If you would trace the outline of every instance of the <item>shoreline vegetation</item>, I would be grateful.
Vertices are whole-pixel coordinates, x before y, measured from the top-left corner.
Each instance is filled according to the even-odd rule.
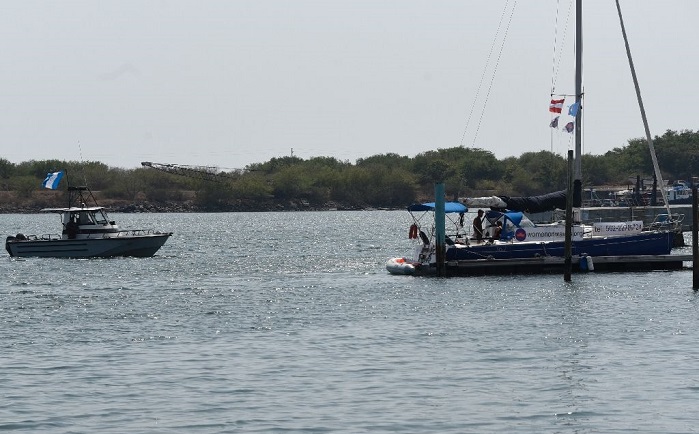
[[[139,199],[132,201],[121,199],[102,199],[102,192],[92,191],[99,205],[104,207],[111,213],[187,213],[216,212],[261,212],[284,211],[349,211],[372,210],[380,209],[385,210],[403,209],[406,207],[380,207],[343,205],[330,202],[323,204],[312,204],[304,200],[290,200],[284,203],[275,203],[274,201],[250,202],[243,200],[215,209],[198,204],[195,199],[152,201],[145,199]],[[42,208],[63,207],[67,206],[67,197],[61,190],[50,192],[37,191],[30,199],[17,200],[14,192],[0,192],[0,214],[26,214],[39,213]],[[187,196],[193,196],[195,192],[178,192],[178,195]]]
[[[425,152],[412,157],[395,154],[382,154],[360,159],[353,163],[329,157],[298,158],[282,157],[230,171],[174,164],[127,169],[110,167],[103,163],[54,160],[30,161],[15,164],[0,157],[0,213],[37,213],[41,208],[66,206],[66,185],[88,185],[99,203],[111,212],[226,212],[403,209],[411,203],[434,200],[434,182],[444,182],[448,199],[460,197],[493,195],[524,196],[537,195],[565,189],[567,164],[564,156],[547,151],[524,153],[518,157],[496,158],[492,152],[478,148],[454,147]],[[642,180],[644,190],[653,187],[652,164],[645,139],[630,139],[625,147],[613,149],[602,155],[583,154],[584,187],[606,190],[603,185],[634,189],[638,178]],[[664,135],[653,138],[664,181],[689,180],[699,172],[699,132],[688,130],[677,132],[668,130]],[[66,175],[56,191],[41,189],[41,182],[47,173],[65,169]],[[174,171],[158,170],[158,166],[175,167]]]

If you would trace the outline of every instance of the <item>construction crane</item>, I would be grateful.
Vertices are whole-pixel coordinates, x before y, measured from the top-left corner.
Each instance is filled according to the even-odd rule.
[[[175,164],[171,164],[148,162],[141,162],[142,166],[148,167],[168,173],[192,178],[221,183],[225,183],[239,178],[241,174],[248,170],[242,169],[236,169],[232,172],[226,172],[220,171],[218,167],[208,166],[192,166]]]

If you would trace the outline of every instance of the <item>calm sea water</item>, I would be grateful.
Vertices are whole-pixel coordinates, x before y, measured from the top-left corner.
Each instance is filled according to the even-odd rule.
[[[179,214],[113,214],[123,227],[164,229],[176,233],[154,258],[80,259],[0,259],[3,280],[0,286],[0,431],[73,433],[218,432],[417,433],[549,432],[564,433],[632,432],[683,433],[699,431],[695,406],[699,398],[699,296],[691,289],[692,271],[573,275],[573,282],[565,285],[562,276],[489,277],[439,279],[388,275],[384,268],[385,259],[410,252],[407,215],[402,212],[360,212]],[[56,215],[0,215],[0,234],[56,232]]]

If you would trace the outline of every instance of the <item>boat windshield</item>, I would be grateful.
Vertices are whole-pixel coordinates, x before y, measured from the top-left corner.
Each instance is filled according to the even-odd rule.
[[[95,224],[94,218],[92,213],[87,211],[80,211],[78,214],[78,224],[83,225]]]
[[[78,216],[78,224],[83,225],[104,225],[108,224],[108,220],[106,214],[101,210],[96,211],[90,210],[80,211],[76,213]]]
[[[98,210],[100,211],[96,213],[92,216],[94,217],[97,224],[104,225],[108,224],[108,219],[106,213],[102,210]]]

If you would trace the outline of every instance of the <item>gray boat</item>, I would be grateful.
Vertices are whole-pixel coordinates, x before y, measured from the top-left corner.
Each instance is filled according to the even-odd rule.
[[[120,229],[117,224],[109,219],[104,208],[97,205],[93,195],[87,187],[68,187],[69,199],[69,206],[65,208],[47,208],[40,211],[61,214],[62,234],[28,235],[20,234],[6,237],[6,249],[11,257],[60,257],[81,258],[126,256],[137,257],[151,257],[160,249],[172,234],[171,232],[159,232],[147,229]],[[94,202],[94,206],[85,206],[86,194]]]

